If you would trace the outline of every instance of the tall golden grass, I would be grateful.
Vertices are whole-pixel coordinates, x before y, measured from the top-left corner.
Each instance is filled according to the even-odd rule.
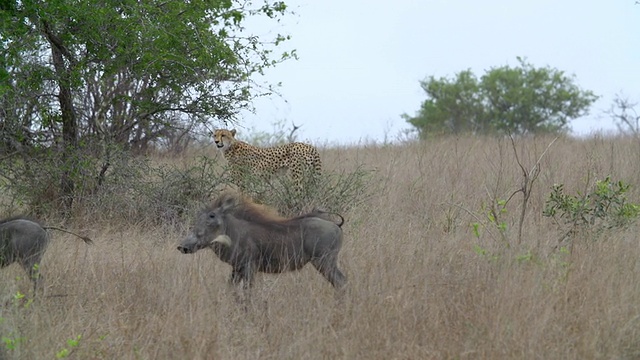
[[[595,137],[584,140],[560,138],[548,149],[540,161],[541,173],[533,186],[519,244],[517,240],[522,194],[515,194],[501,215],[507,226],[503,238],[487,219],[485,210],[497,199],[506,199],[522,185],[523,176],[509,139],[453,137],[420,142],[323,149],[322,155],[326,171],[350,170],[362,165],[372,170],[376,193],[361,206],[346,214],[345,241],[339,264],[350,280],[345,298],[335,299],[332,287],[310,266],[297,273],[258,276],[251,305],[246,312],[236,303],[226,283],[231,269],[208,251],[185,256],[175,249],[189,227],[144,228],[134,225],[94,224],[90,218],[75,221],[74,229],[87,230],[96,243],[91,248],[69,235],[55,234],[41,266],[47,283],[46,292],[29,304],[29,296],[15,300],[17,292],[28,293],[31,285],[17,264],[0,271],[0,326],[5,358],[50,359],[61,357],[80,359],[588,359],[640,359],[640,245],[637,225],[627,229],[612,229],[604,239],[576,238],[571,253],[554,250],[560,233],[551,220],[541,215],[552,184],[563,183],[568,193],[583,192],[605,175],[632,184],[628,199],[640,203],[640,142],[630,138]],[[521,165],[531,170],[553,139],[540,137],[515,140]],[[480,223],[479,236],[473,231],[472,223]],[[66,342],[81,336],[76,347]],[[171,161],[190,161],[191,157]]]

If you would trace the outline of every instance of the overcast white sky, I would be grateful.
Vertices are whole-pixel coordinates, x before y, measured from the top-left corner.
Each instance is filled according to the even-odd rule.
[[[426,98],[418,82],[429,76],[450,76],[469,67],[478,77],[492,67],[506,65],[517,66],[516,56],[523,56],[536,67],[550,66],[576,76],[577,83],[581,88],[593,91],[602,98],[593,105],[590,115],[571,124],[574,133],[585,134],[597,129],[615,129],[615,125],[601,113],[610,106],[615,94],[622,93],[640,103],[640,6],[633,0],[487,0],[481,1],[459,0],[397,0],[392,2],[375,0],[289,0],[285,2],[297,13],[283,19],[283,25],[270,25],[270,31],[291,34],[292,40],[286,45],[297,50],[300,59],[285,62],[267,72],[266,79],[272,83],[283,82],[281,92],[284,99],[275,96],[256,101],[256,114],[245,114],[240,120],[240,135],[251,129],[271,131],[275,122],[285,120],[302,126],[298,137],[318,143],[356,143],[362,140],[382,140],[386,134],[391,141],[404,129],[411,127],[399,116],[404,113],[414,115]],[[259,29],[256,34],[267,33]]]

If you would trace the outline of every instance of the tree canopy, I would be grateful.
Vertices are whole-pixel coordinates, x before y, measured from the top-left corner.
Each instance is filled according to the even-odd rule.
[[[506,66],[496,67],[489,70],[479,80],[469,69],[457,73],[453,79],[429,77],[419,83],[428,96],[415,116],[401,115],[404,119],[416,128],[422,138],[432,135],[451,133],[463,133],[484,134],[502,132],[513,134],[554,133],[565,131],[570,120],[587,114],[590,106],[597,98],[592,92],[580,89],[575,83],[574,77],[567,76],[561,71],[548,67],[536,68],[518,56],[519,66],[514,67]]]
[[[0,123],[5,131],[5,141],[39,137],[43,140],[54,140],[63,133],[69,141],[79,136],[99,134],[135,148],[203,122],[232,120],[239,110],[248,106],[257,90],[251,76],[293,55],[286,52],[277,55],[273,49],[288,37],[276,35],[269,39],[259,38],[247,32],[244,26],[247,19],[260,16],[278,20],[286,11],[285,3],[267,1],[257,7],[249,1],[216,0],[173,1],[151,0],[88,1],[68,0],[27,1],[0,0],[0,98],[3,110],[0,114]]]
[[[54,164],[60,173],[49,180],[59,182],[60,193],[67,209],[71,206],[77,175],[83,171],[92,172],[80,158],[89,151],[94,158],[103,159],[103,165],[95,170],[95,177],[104,176],[110,164],[106,144],[115,144],[121,148],[140,151],[159,141],[176,142],[187,139],[194,130],[206,128],[209,123],[233,121],[240,110],[249,107],[254,97],[272,91],[271,86],[257,86],[253,76],[294,56],[295,52],[275,51],[289,37],[278,34],[265,38],[250,33],[245,26],[249,19],[264,18],[276,22],[288,12],[284,2],[265,0],[255,4],[250,0],[200,0],[178,1],[152,0],[145,1],[129,0],[106,1],[84,0],[0,0],[0,154],[22,154],[23,163],[33,162],[33,152],[51,154],[43,163]],[[9,183],[19,183],[20,162],[14,162],[0,171]],[[22,173],[22,179],[34,175],[30,173]]]

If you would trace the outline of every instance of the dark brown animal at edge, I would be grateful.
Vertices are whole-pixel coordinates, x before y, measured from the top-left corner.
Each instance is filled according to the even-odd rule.
[[[17,261],[28,274],[33,282],[34,286],[34,294],[42,285],[43,281],[42,277],[39,273],[39,265],[50,239],[46,229],[62,231],[76,236],[82,239],[85,243],[89,244],[93,243],[91,239],[57,227],[40,225],[37,221],[24,217],[15,217],[1,220],[0,221],[0,268],[3,268]]]
[[[339,224],[329,220],[329,213],[318,210],[292,218],[285,218],[273,215],[268,209],[236,194],[228,193],[221,196],[198,214],[192,231],[178,247],[179,251],[185,254],[192,253],[205,248],[211,248],[221,260],[233,266],[229,282],[234,285],[243,282],[243,288],[251,288],[255,272],[276,273],[299,270],[309,262],[338,290],[346,285],[347,279],[338,267],[338,254],[341,248],[343,239],[341,227],[344,221],[341,215]]]

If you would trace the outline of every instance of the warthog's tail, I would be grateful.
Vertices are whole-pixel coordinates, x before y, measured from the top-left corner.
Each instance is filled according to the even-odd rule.
[[[341,214],[333,212],[326,211],[322,209],[316,208],[315,207],[309,215],[318,214],[324,214],[335,215],[339,217],[341,219],[339,223],[336,223],[337,226],[341,228],[345,221],[344,217]]]
[[[341,227],[344,223],[345,221],[344,217],[340,214],[336,213],[332,213],[330,214],[337,215],[341,219],[340,223],[336,223],[337,226],[341,228]]]
[[[55,230],[70,234],[75,236],[81,239],[87,244],[93,244],[93,240],[88,237],[82,236],[68,230],[60,228],[53,226],[41,226],[45,229],[49,230]]]

